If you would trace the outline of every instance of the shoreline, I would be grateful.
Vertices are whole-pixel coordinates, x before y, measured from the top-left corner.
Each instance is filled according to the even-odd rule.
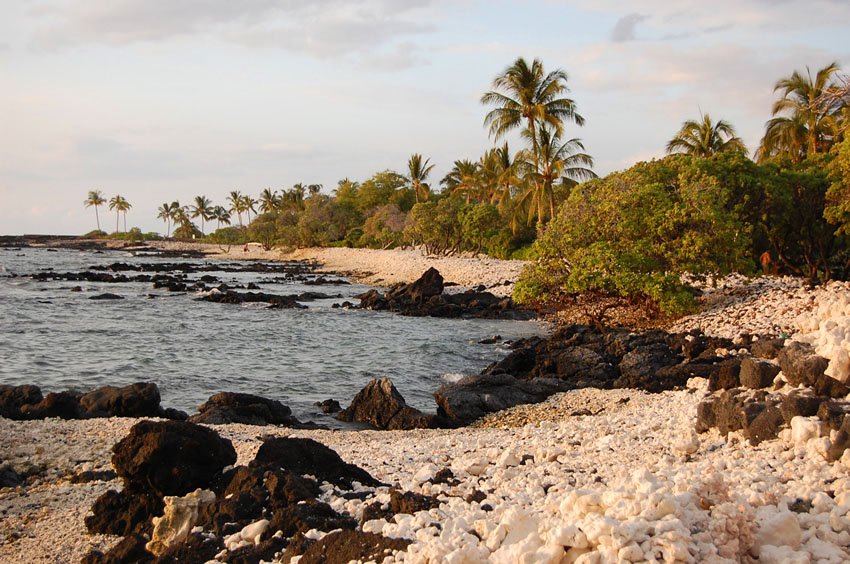
[[[700,402],[710,394],[707,380],[693,377],[682,389],[651,394],[631,389],[608,390],[588,388],[553,395],[547,401],[492,414],[472,426],[453,429],[394,431],[302,430],[234,424],[209,427],[233,442],[240,465],[249,462],[266,436],[307,437],[333,448],[346,461],[364,468],[379,480],[417,494],[439,496],[440,508],[395,519],[365,521],[362,530],[414,541],[408,550],[391,561],[433,562],[465,558],[467,562],[512,561],[535,552],[539,561],[559,562],[562,554],[632,561],[652,556],[667,561],[735,562],[758,557],[765,563],[806,557],[835,563],[850,560],[850,455],[831,463],[824,457],[825,445],[836,432],[801,439],[786,429],[775,439],[753,446],[741,430],[722,435],[716,427],[698,434],[693,430]],[[120,538],[87,534],[83,521],[95,499],[107,490],[121,488],[114,477],[73,484],[72,475],[111,470],[110,449],[140,418],[15,421],[0,418],[0,468],[33,473],[29,485],[0,489],[0,562],[15,562],[25,553],[32,562],[76,562],[92,548],[107,550]],[[735,340],[743,332],[795,327],[801,314],[812,314],[817,305],[850,293],[847,283],[833,283],[812,290],[796,279],[767,277],[753,281],[731,279],[705,292],[703,312],[677,321],[676,330],[699,329]],[[374,264],[388,272],[406,255],[379,253],[356,262],[368,253],[306,249],[302,254],[243,257],[256,260],[327,260],[324,266],[348,264],[365,278]],[[322,499],[335,509],[359,519],[367,502],[328,490]],[[449,468],[458,481],[452,484],[436,484],[435,472]],[[368,500],[383,500],[389,493],[379,487]],[[459,259],[459,273],[474,259]],[[240,259],[234,252],[219,258]]]

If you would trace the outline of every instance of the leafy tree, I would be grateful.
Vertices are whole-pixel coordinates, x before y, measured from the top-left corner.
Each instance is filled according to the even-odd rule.
[[[415,197],[416,203],[428,200],[430,193],[430,187],[427,183],[427,178],[435,165],[430,164],[430,159],[426,159],[423,163],[422,155],[415,153],[408,159],[408,179],[411,184]]]
[[[795,70],[789,77],[781,79],[775,85],[774,92],[781,92],[782,97],[774,103],[772,113],[774,117],[767,122],[765,134],[756,155],[759,161],[763,162],[773,156],[782,155],[789,157],[796,163],[809,156],[828,152],[841,129],[839,121],[843,114],[842,110],[847,107],[847,100],[841,97],[835,98],[828,95],[839,86],[835,80],[840,67],[834,62],[819,70],[813,78],[807,66],[805,74]]]
[[[204,222],[213,219],[212,213],[213,209],[211,200],[204,196],[195,196],[194,204],[190,209],[191,218],[196,218],[200,217],[201,221],[201,237],[204,233]]]
[[[246,212],[247,218],[247,222],[250,223],[251,221],[251,214],[252,212],[256,213],[256,209],[257,201],[249,195],[242,196],[242,211]]]
[[[407,216],[396,204],[387,204],[374,209],[364,222],[362,230],[362,243],[367,246],[385,249],[400,245],[403,240]]]
[[[84,202],[85,207],[94,207],[96,214],[97,230],[100,231],[99,217],[98,212],[98,207],[105,204],[106,200],[101,191],[99,190],[93,190],[88,192],[88,196]]]
[[[838,226],[838,233],[850,236],[850,137],[847,137],[839,144],[834,147],[833,152],[835,156],[829,167],[832,182],[826,194],[826,204],[824,214],[825,218],[833,225]]]
[[[502,222],[497,206],[490,204],[485,203],[468,205],[461,209],[459,213],[459,218],[461,225],[461,231],[465,247],[477,255],[489,245],[496,243],[502,227]]]
[[[667,313],[684,312],[693,305],[693,296],[682,281],[681,274],[714,275],[752,268],[750,261],[742,260],[750,243],[736,214],[727,210],[728,191],[709,176],[686,171],[678,174],[673,182],[664,183],[651,180],[656,168],[669,166],[664,161],[639,164],[629,170],[576,186],[554,221],[535,244],[538,261],[524,272],[515,290],[515,298],[524,303],[558,301],[566,296],[586,292],[628,300],[649,301]]]
[[[746,152],[746,148],[743,142],[736,134],[733,126],[724,120],[712,121],[709,114],[703,114],[700,121],[694,120],[688,120],[684,122],[680,130],[667,145],[667,153],[683,153],[698,157],[709,157],[717,153],[729,151]]]
[[[375,174],[360,184],[357,189],[355,202],[357,210],[363,214],[367,214],[377,207],[393,203],[399,206],[402,211],[408,211],[415,202],[415,196],[412,189],[408,187],[408,179],[396,172],[387,170]]]
[[[178,227],[174,228],[173,237],[179,239],[195,239],[196,237],[203,236],[203,234],[191,220],[190,215],[190,210],[186,207],[180,207],[176,210],[175,215],[174,224]]]
[[[126,233],[126,213],[132,206],[125,198],[119,195],[117,195],[109,200],[109,210],[116,210],[116,233],[119,231],[118,224],[122,212],[124,215],[124,230]]]
[[[414,245],[422,244],[429,255],[444,255],[456,253],[462,248],[463,240],[462,228],[459,219],[459,213],[464,204],[457,198],[442,198],[438,202],[432,201],[417,204],[412,208],[408,217],[408,223],[405,229],[405,236]]]

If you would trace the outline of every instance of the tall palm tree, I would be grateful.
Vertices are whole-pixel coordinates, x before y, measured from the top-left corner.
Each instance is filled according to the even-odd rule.
[[[208,220],[212,219],[212,203],[210,199],[201,195],[195,197],[194,204],[190,208],[190,217],[192,218],[201,217],[201,234],[204,235],[204,222]]]
[[[256,213],[256,207],[257,201],[249,195],[242,196],[242,209],[247,215],[247,223],[250,224],[251,220],[251,212]]]
[[[230,213],[227,209],[219,205],[212,208],[211,214],[211,218],[217,220],[217,230],[221,228],[221,224],[230,225],[231,221],[230,222],[231,217]]]
[[[271,212],[277,208],[279,199],[275,191],[271,190],[271,188],[266,188],[261,193],[259,199],[260,212],[265,213]]]
[[[131,208],[131,204],[123,197],[118,194],[109,200],[109,210],[116,210],[116,234],[119,230],[119,225],[120,215],[124,213],[124,230],[126,233],[126,212]]]
[[[736,135],[734,127],[723,119],[713,122],[708,113],[701,115],[701,120],[688,120],[683,123],[681,129],[668,143],[666,149],[667,153],[683,153],[699,157],[709,157],[717,153],[732,151],[746,152],[746,148],[742,140]]]
[[[797,161],[813,154],[828,152],[840,131],[839,120],[843,110],[848,105],[845,97],[832,98],[829,93],[841,87],[836,80],[840,68],[836,61],[819,70],[813,78],[808,66],[805,74],[795,70],[790,76],[779,80],[774,87],[774,92],[781,92],[781,98],[774,103],[772,110],[773,118],[766,123],[766,130],[756,157],[761,160],[780,154],[787,154]]]
[[[424,163],[421,154],[415,153],[408,159],[408,170],[409,174],[408,179],[414,191],[416,203],[428,200],[430,195],[430,187],[427,183],[427,178],[435,165],[430,163],[430,159],[425,159]]]
[[[88,192],[88,196],[84,202],[85,207],[94,207],[96,214],[97,230],[100,231],[101,230],[99,222],[98,207],[102,205],[106,204],[106,200],[101,191],[99,190],[92,190]]]
[[[157,218],[161,219],[167,223],[167,233],[166,238],[170,237],[171,223],[175,218],[177,209],[180,207],[179,202],[175,201],[169,203],[166,202],[159,206]]]
[[[568,78],[566,72],[559,68],[547,74],[540,59],[534,59],[530,66],[524,58],[519,58],[492,81],[493,89],[482,96],[481,103],[495,107],[485,116],[485,126],[489,127],[490,135],[497,139],[517,128],[524,126],[528,133],[525,137],[531,143],[533,168],[540,176],[540,162],[539,131],[547,126],[557,138],[563,134],[565,122],[572,122],[579,126],[583,125],[585,120],[576,110],[576,103],[571,99],[563,96],[570,91],[566,85]],[[537,186],[535,190],[540,191],[543,187]]]
[[[441,181],[441,182],[451,194],[465,193],[466,198],[466,203],[469,204],[473,195],[477,190],[477,182],[478,164],[468,160],[455,160],[453,167]]]
[[[227,199],[230,203],[229,211],[237,214],[240,228],[243,226],[242,219],[242,212],[246,210],[243,209],[243,197],[240,191],[236,190],[230,192]]]
[[[563,142],[555,132],[543,126],[538,133],[538,144],[540,152],[536,166],[536,171],[531,173],[536,179],[523,196],[529,200],[529,221],[533,213],[537,218],[537,228],[540,232],[547,217],[554,218],[556,209],[554,191],[554,186],[557,181],[584,181],[598,176],[592,171],[593,161],[591,156],[584,152],[585,149],[580,139],[573,138]],[[525,133],[531,135],[530,130]]]
[[[307,191],[310,197],[316,196],[316,195],[320,194],[322,188],[322,184],[311,184],[307,186]]]

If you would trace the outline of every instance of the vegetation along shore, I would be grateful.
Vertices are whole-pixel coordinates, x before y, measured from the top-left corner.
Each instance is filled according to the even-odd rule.
[[[520,57],[496,76],[480,100],[487,109],[483,124],[496,145],[477,159],[459,159],[441,181],[430,178],[434,165],[426,155],[412,154],[403,173],[386,169],[362,181],[342,179],[330,195],[317,183],[262,191],[257,199],[236,189],[220,205],[199,194],[188,207],[172,200],[158,209],[166,235],[126,228],[130,199],[93,189],[83,203],[94,211],[97,229],[81,238],[22,237],[0,239],[3,249],[58,247],[152,256],[152,261],[129,264],[118,259],[74,271],[2,272],[2,282],[74,283],[61,291],[92,292],[92,308],[123,299],[121,284],[142,284],[150,299],[189,295],[194,306],[255,308],[295,312],[332,300],[331,311],[452,321],[547,319],[546,333],[504,342],[500,335],[481,335],[480,345],[500,345],[498,359],[467,374],[442,375],[430,408],[410,405],[392,377],[376,377],[350,398],[330,398],[316,407],[342,425],[340,429],[294,416],[284,391],[217,390],[192,414],[163,404],[156,381],[45,391],[37,385],[0,385],[0,562],[299,562],[847,562],[850,558],[850,140],[850,89],[837,64],[781,77],[759,147],[747,149],[731,123],[705,112],[684,122],[666,146],[669,156],[597,178],[592,157],[574,131],[586,122],[569,93],[567,73]],[[352,281],[374,286],[354,296],[315,291],[271,292],[262,284],[342,285]],[[269,274],[263,284],[223,278],[219,272]],[[115,213],[116,232],[102,231],[100,207]],[[518,151],[505,140],[519,133]]]

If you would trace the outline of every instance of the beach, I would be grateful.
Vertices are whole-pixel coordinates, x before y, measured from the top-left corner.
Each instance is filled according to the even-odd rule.
[[[602,390],[589,388],[558,394],[541,403],[492,414],[466,428],[400,431],[345,431],[301,430],[233,424],[210,427],[233,443],[239,464],[248,464],[268,437],[309,437],[327,446],[386,485],[439,499],[437,508],[362,522],[363,531],[412,541],[406,551],[387,555],[385,562],[606,562],[610,561],[735,562],[759,558],[761,562],[842,562],[850,558],[850,500],[849,457],[830,463],[824,452],[835,433],[801,438],[788,430],[754,447],[740,431],[723,435],[716,429],[695,433],[698,405],[709,392],[705,378],[692,378],[680,389],[654,394],[628,389]],[[138,421],[129,417],[88,420],[0,421],[2,467],[29,477],[24,485],[0,489],[0,561],[77,562],[92,549],[108,550],[119,537],[87,534],[84,519],[93,503],[104,491],[122,487],[114,475],[75,484],[84,472],[102,473],[111,470],[111,449]],[[811,289],[797,279],[768,277],[754,281],[734,279],[705,290],[704,312],[677,321],[676,331],[694,330],[738,340],[744,332],[800,331],[799,316],[811,315],[817,305],[847,295],[847,285],[838,283]],[[426,259],[414,251],[361,251],[328,249],[301,251],[292,255],[252,258],[320,261],[325,269],[388,284],[417,278],[424,267],[436,266],[449,280],[465,286],[498,285],[514,280],[521,264],[487,259]],[[389,489],[381,486],[355,498],[329,486],[320,498],[335,510],[360,520],[368,503],[389,500]],[[455,480],[442,483],[436,475],[448,468]]]

